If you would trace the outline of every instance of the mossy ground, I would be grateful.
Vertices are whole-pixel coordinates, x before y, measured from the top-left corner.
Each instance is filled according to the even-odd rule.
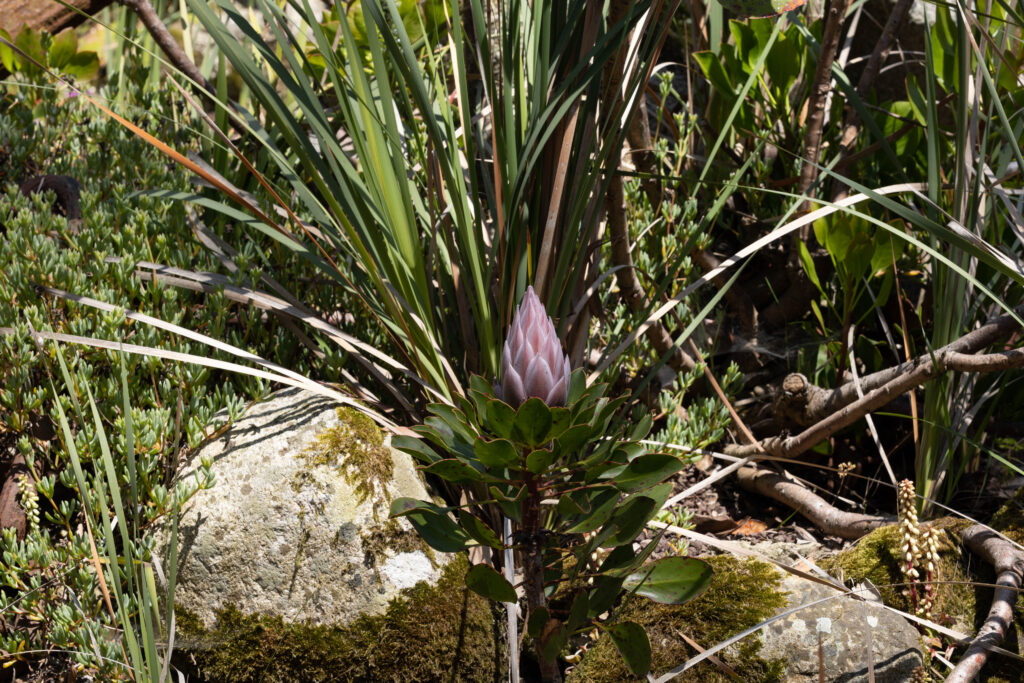
[[[994,569],[960,547],[960,533],[973,523],[966,520],[947,517],[931,522],[942,531],[938,569],[939,581],[933,619],[968,634],[974,634],[983,622],[991,605],[992,589],[973,584],[994,582]],[[869,581],[877,588],[885,604],[913,613],[913,608],[901,585],[905,581],[898,564],[899,529],[894,525],[876,530],[859,541],[856,546],[821,564],[826,570],[852,584]],[[990,526],[1019,543],[1024,542],[1024,488],[990,520]],[[992,656],[979,679],[993,683],[1024,680],[1019,663],[1006,657]],[[1018,608],[1015,620],[1002,647],[1019,654],[1024,647],[1024,617]],[[961,647],[952,658],[955,662],[963,651]]]
[[[786,604],[786,594],[778,590],[781,578],[771,565],[756,561],[739,560],[730,556],[719,556],[707,559],[714,569],[714,575],[705,593],[686,604],[677,606],[659,605],[643,598],[634,598],[619,612],[618,619],[636,621],[646,628],[652,647],[652,672],[665,672],[692,657],[696,651],[681,638],[683,634],[705,647],[710,647],[768,618]],[[566,679],[567,683],[612,683],[644,680],[628,674],[617,650],[608,637],[601,637]],[[738,642],[738,649],[719,654],[721,659],[734,669],[743,681],[781,681],[785,663],[781,660],[765,661],[758,656],[762,641],[755,635]],[[681,676],[676,680],[707,682],[734,680],[706,660]]]
[[[499,625],[501,621],[490,602],[467,590],[463,581],[469,562],[460,555],[447,565],[438,584],[431,586],[423,582],[402,592],[381,616],[364,616],[345,627],[309,626],[285,623],[278,617],[246,616],[231,608],[218,613],[218,623],[213,631],[205,631],[194,617],[178,615],[178,638],[187,644],[176,653],[176,664],[194,680],[216,683],[312,683],[342,681],[397,682],[465,681],[469,682],[506,680],[505,643]]]

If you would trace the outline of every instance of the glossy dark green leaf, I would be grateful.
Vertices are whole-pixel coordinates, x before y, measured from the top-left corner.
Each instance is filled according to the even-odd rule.
[[[478,482],[483,480],[481,473],[473,467],[468,464],[457,459],[450,458],[441,460],[420,468],[422,472],[440,477],[442,479],[456,483]]]
[[[577,452],[582,446],[586,444],[594,433],[594,428],[588,424],[578,424],[569,428],[556,438],[556,447],[559,453],[569,457],[577,454]]]
[[[571,417],[571,412],[568,408],[560,407],[550,408],[552,421],[550,429],[547,438],[548,440],[555,439],[562,435],[572,424]]]
[[[546,442],[552,425],[552,417],[551,410],[541,399],[534,397],[527,400],[520,406],[517,412],[514,425],[514,438],[532,446],[537,446]]]
[[[602,576],[594,579],[594,587],[589,593],[588,617],[596,617],[611,609],[620,596],[624,579],[612,576]]]
[[[459,523],[470,537],[481,545],[500,549],[502,545],[501,541],[495,532],[483,521],[474,515],[461,508],[457,514]]]
[[[422,539],[433,548],[442,552],[458,552],[469,547],[471,539],[465,531],[450,518],[446,509],[428,502],[407,498],[398,498],[391,502],[390,517],[405,516],[412,524]]]
[[[422,463],[428,464],[442,460],[441,456],[436,453],[435,450],[422,439],[403,435],[393,436],[392,444],[395,448],[404,452],[410,455]]]
[[[571,407],[582,397],[587,388],[586,383],[586,372],[581,368],[571,371],[567,396],[567,405]]]
[[[479,436],[474,443],[474,451],[478,460],[487,467],[496,468],[504,468],[519,464],[519,453],[511,442],[505,439],[496,439],[489,442]]]
[[[513,434],[513,429],[516,418],[516,411],[507,404],[497,399],[493,399],[487,402],[484,413],[484,422],[486,427],[494,434],[502,438],[511,438]]]
[[[568,633],[571,634],[575,632],[586,623],[589,606],[589,597],[587,592],[580,592],[573,601],[565,626]]]
[[[511,519],[517,522],[521,520],[521,504],[527,493],[526,487],[522,486],[506,494],[497,486],[490,486],[489,491],[504,514]]]
[[[512,585],[493,568],[485,564],[477,564],[470,568],[465,579],[468,588],[481,596],[498,602],[515,603],[519,599]]]
[[[695,558],[681,557],[667,557],[655,561],[625,578],[623,586],[658,603],[676,605],[682,604],[701,594],[707,587],[713,574],[711,566],[707,563]]]
[[[651,647],[647,634],[643,627],[636,623],[627,621],[618,623],[608,628],[608,633],[624,661],[628,670],[635,676],[645,676],[650,669],[651,653]]]
[[[645,413],[641,419],[633,428],[629,436],[629,440],[635,442],[647,438],[653,423],[652,417],[650,413]]]
[[[579,506],[590,511],[584,513],[571,527],[567,529],[565,533],[582,533],[592,531],[602,526],[609,518],[615,509],[620,495],[618,489],[607,487],[572,493],[573,499],[579,501]]]
[[[614,514],[600,534],[603,538],[601,542],[601,547],[610,547],[631,544],[636,537],[646,524],[659,510],[657,501],[642,495],[632,497],[616,510]]]
[[[556,459],[555,453],[550,450],[544,449],[538,449],[529,453],[526,459],[526,466],[529,471],[535,474],[540,474],[546,471]]]
[[[648,488],[663,481],[683,468],[685,464],[682,460],[672,455],[663,453],[653,453],[637,457],[626,465],[608,471],[602,474],[601,478],[613,482],[621,491],[630,492]]]

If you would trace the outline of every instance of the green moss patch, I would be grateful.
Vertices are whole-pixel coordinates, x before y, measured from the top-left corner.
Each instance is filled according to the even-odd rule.
[[[386,496],[386,483],[393,478],[393,460],[389,449],[385,446],[383,433],[369,417],[349,407],[338,407],[336,411],[340,424],[324,431],[303,453],[310,465],[324,465],[341,468],[346,480],[354,487],[361,503],[377,491]]]
[[[664,672],[694,656],[697,652],[684,641],[683,634],[704,647],[710,647],[768,618],[787,604],[786,594],[778,589],[782,579],[770,564],[757,561],[744,561],[728,556],[707,558],[715,571],[707,592],[686,604],[677,606],[661,605],[642,598],[633,598],[620,612],[617,619],[637,621],[646,628],[652,647],[652,672]],[[631,676],[626,670],[619,654],[608,637],[601,637],[566,679],[567,683],[606,683],[646,680]],[[745,681],[780,681],[784,673],[784,662],[780,660],[765,661],[759,657],[761,642],[757,635],[751,635],[719,655]],[[734,680],[706,660],[676,679],[680,681],[723,681]]]
[[[188,647],[176,653],[176,664],[194,680],[222,683],[307,683],[335,681],[411,682],[498,681],[507,679],[504,639],[491,603],[466,589],[463,581],[469,562],[460,555],[447,565],[436,587],[423,582],[403,591],[381,616],[364,616],[345,627],[310,626],[284,623],[280,617],[248,616],[230,608],[219,612],[217,625],[213,631],[205,631],[194,615],[178,616],[178,636]]]

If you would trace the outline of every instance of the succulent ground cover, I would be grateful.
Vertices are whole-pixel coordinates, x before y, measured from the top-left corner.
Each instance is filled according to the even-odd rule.
[[[135,310],[266,358],[266,376],[327,391],[401,435],[446,499],[395,510],[419,520],[427,542],[493,550],[466,575],[478,592],[502,602],[523,567],[557,557],[570,577],[590,560],[550,541],[571,528],[616,579],[631,577],[629,552],[658,561],[686,551],[687,499],[735,472],[728,489],[779,511],[753,521],[786,527],[791,508],[836,537],[854,538],[900,517],[905,529],[893,537],[911,595],[928,595],[929,521],[944,505],[983,518],[987,508],[971,504],[1020,474],[1021,223],[1021,15],[1011,2],[946,6],[902,33],[911,2],[879,7],[834,0],[818,3],[533,3],[359,2],[344,14],[258,1],[245,13],[224,0],[155,7],[138,0],[115,16],[114,49],[96,59],[106,70],[96,89],[72,90],[61,80],[94,63],[72,40],[27,33],[0,42],[8,80],[0,109],[0,234],[1,418],[13,508],[24,531],[4,530],[3,657],[25,668],[52,642],[84,673],[159,678],[166,656],[160,626],[172,603],[148,611],[146,537],[190,492],[172,484],[179,447],[195,444],[221,406],[231,415],[269,386],[247,376],[111,349],[57,347],[53,333],[226,358],[227,348],[166,334]],[[569,633],[591,622],[608,632],[634,673],[653,661],[617,597],[603,611],[544,603],[561,579],[542,576],[525,601],[526,619],[508,622],[532,638],[544,680],[555,680]],[[527,291],[545,308],[559,341],[539,378],[528,362],[509,375],[501,346]],[[967,548],[999,566],[993,609],[1001,615],[1019,575],[1019,539],[991,553],[970,529],[956,527]],[[66,174],[81,183],[81,225],[58,196],[21,193],[23,179]],[[582,529],[609,490],[640,520],[637,529]],[[971,636],[931,620],[921,626],[937,653]],[[660,463],[646,491],[615,485],[653,457]],[[579,409],[559,406],[566,356],[576,382],[564,396],[594,398]],[[577,452],[559,443],[568,424],[594,443]],[[709,477],[681,480],[661,482],[690,461]],[[964,660],[975,674],[985,660],[976,642]],[[99,539],[109,562],[90,561],[88,541]],[[986,644],[1005,636],[980,614]],[[112,519],[131,519],[131,533],[116,540]],[[117,595],[104,603],[103,575]],[[176,70],[153,58],[159,45]],[[598,473],[574,470],[580,457]],[[931,676],[950,673],[936,658]]]

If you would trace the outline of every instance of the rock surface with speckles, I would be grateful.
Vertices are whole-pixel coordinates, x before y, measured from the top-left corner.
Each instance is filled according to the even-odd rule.
[[[201,447],[181,473],[180,478],[194,477],[202,458],[210,460],[216,482],[212,489],[200,490],[186,506],[179,521],[177,606],[195,615],[209,629],[215,624],[218,611],[232,606],[244,614],[280,616],[285,622],[344,626],[361,614],[380,614],[399,590],[423,580],[437,582],[445,557],[426,548],[406,520],[388,520],[389,501],[400,496],[430,499],[409,455],[391,449],[373,424],[353,411],[339,410],[332,400],[292,388],[254,406],[222,435]],[[156,545],[167,558],[165,537]]]
[[[924,663],[918,632],[905,619],[875,603],[854,599],[828,587],[794,576],[786,576],[779,589],[789,593],[787,606],[781,612],[803,605],[809,606],[770,624],[762,630],[762,658],[783,658],[786,662],[786,681],[794,683],[816,683],[819,679],[819,641],[825,681],[836,683],[865,683],[869,680],[868,669],[869,652],[876,683],[896,683],[911,680],[915,669]]]

